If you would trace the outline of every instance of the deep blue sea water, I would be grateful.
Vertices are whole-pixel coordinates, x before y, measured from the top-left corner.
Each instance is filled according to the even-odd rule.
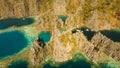
[[[33,23],[34,23],[35,20],[32,18],[8,18],[0,20],[0,30],[8,28],[13,26],[18,27],[29,25]]]
[[[12,62],[9,66],[9,68],[28,68],[28,63],[29,62],[20,60],[18,61]]]
[[[15,30],[10,30],[12,31],[3,32],[5,33],[0,33],[0,59],[2,59],[15,54],[19,52],[25,48],[29,45],[30,45],[31,41],[30,38],[26,37],[23,32]]]

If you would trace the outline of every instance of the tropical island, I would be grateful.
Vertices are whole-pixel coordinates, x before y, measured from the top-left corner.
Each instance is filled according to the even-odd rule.
[[[120,1],[118,0],[0,0],[0,68],[120,68]]]

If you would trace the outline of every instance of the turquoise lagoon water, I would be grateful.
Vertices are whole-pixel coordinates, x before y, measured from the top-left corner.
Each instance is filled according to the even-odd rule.
[[[78,59],[74,61],[73,59],[66,62],[61,63],[59,66],[53,66],[49,64],[44,65],[43,68],[91,68],[91,64],[84,59],[82,58],[76,58]]]
[[[51,33],[49,32],[41,32],[39,35],[39,39],[45,43],[45,44],[49,41],[51,37]]]
[[[13,26],[18,27],[29,25],[33,23],[34,23],[35,20],[32,18],[8,18],[0,20],[0,29],[5,29]]]
[[[25,36],[23,32],[15,30],[16,31],[10,30],[12,31],[3,32],[5,33],[0,33],[0,59],[6,58],[19,52],[25,48],[29,45],[31,44],[31,42],[30,38]]]
[[[64,23],[65,24],[67,17],[68,16],[60,15],[59,14],[58,19],[62,19],[62,20]]]
[[[28,68],[28,63],[29,62],[20,60],[18,61],[12,62],[9,66],[9,68]]]

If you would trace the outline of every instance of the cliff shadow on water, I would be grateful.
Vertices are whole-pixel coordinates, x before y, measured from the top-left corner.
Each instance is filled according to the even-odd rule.
[[[114,29],[112,30],[104,30],[100,31],[101,33],[109,38],[115,42],[120,42],[120,30]]]
[[[92,31],[92,30],[86,27],[82,27],[74,29],[72,31],[73,34],[77,32],[77,30],[78,30],[82,31],[84,35],[85,35],[88,40],[91,40],[94,35],[99,32],[102,34],[115,42],[120,42],[120,29],[116,29],[108,30],[103,30],[96,32],[97,31]]]
[[[84,35],[85,35],[88,40],[91,40],[92,38],[96,33],[97,32],[93,31],[90,29],[86,27],[82,27],[74,29],[72,31],[73,34],[77,32],[77,30],[78,30],[82,31]]]
[[[35,22],[36,21],[32,18],[8,18],[0,20],[0,30],[8,28],[13,26],[18,27],[29,25]]]

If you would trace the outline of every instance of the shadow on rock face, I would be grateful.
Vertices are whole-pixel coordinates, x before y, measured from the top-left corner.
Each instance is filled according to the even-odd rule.
[[[43,40],[44,39],[38,39],[37,41],[40,47],[44,47],[45,45],[45,44]]]

